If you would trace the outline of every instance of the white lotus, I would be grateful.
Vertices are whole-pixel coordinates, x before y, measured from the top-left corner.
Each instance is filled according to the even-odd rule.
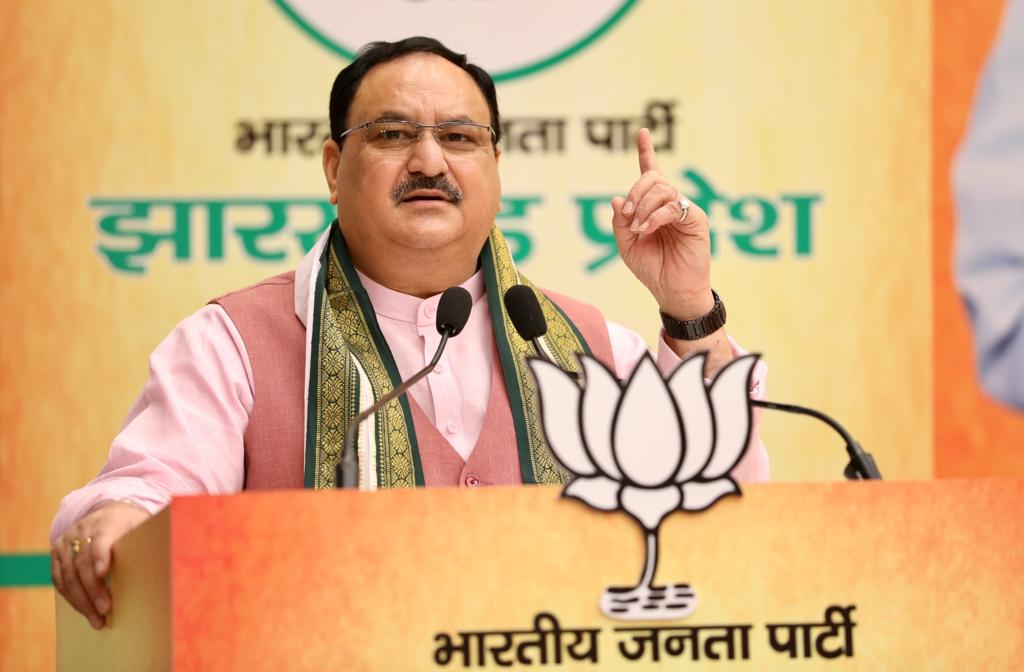
[[[564,488],[564,496],[575,498],[596,509],[605,511],[624,510],[644,528],[647,538],[647,558],[639,587],[650,588],[657,559],[657,531],[664,518],[673,510],[703,511],[725,495],[741,493],[730,473],[745,453],[751,428],[750,380],[758,355],[748,355],[733,360],[720,371],[708,388],[703,378],[705,353],[688,358],[665,380],[648,354],[640,361],[624,388],[600,362],[584,355],[580,359],[584,384],[582,388],[558,367],[540,359],[529,360],[539,388],[541,414],[548,443],[557,460],[576,477]]]

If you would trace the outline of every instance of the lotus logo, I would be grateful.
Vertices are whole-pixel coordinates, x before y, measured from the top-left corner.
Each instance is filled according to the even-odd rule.
[[[688,584],[653,585],[658,553],[658,530],[666,515],[678,509],[691,512],[704,511],[725,495],[741,493],[730,473],[745,453],[751,428],[749,386],[757,354],[736,358],[720,371],[709,388],[703,380],[704,352],[685,360],[668,379],[663,379],[649,355],[642,358],[624,388],[598,360],[582,355],[583,386],[578,385],[558,367],[535,358],[529,362],[538,383],[542,418],[548,443],[557,460],[575,476],[562,493],[601,511],[625,510],[643,529],[646,536],[646,562],[637,587],[607,589],[601,599],[601,611],[609,617],[623,619],[672,619],[685,617],[697,607],[697,596]]]

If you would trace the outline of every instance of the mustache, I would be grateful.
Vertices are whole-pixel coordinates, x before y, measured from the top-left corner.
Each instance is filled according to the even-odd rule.
[[[429,176],[421,175],[415,175],[397,184],[391,192],[391,197],[395,203],[401,202],[409,192],[421,189],[425,189],[441,191],[452,204],[459,204],[463,199],[463,194],[459,188],[452,184],[442,175]]]

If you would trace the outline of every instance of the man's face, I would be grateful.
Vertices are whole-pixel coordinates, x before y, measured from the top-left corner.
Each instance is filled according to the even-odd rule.
[[[338,204],[339,219],[356,263],[366,269],[385,262],[400,249],[424,252],[424,260],[436,252],[444,252],[439,258],[457,257],[474,264],[500,206],[500,183],[497,170],[498,154],[490,145],[482,151],[451,154],[444,151],[430,131],[424,131],[419,140],[404,154],[382,155],[365,146],[362,129],[345,136],[339,152],[330,139],[325,146],[324,164],[332,201]],[[457,120],[492,124],[485,97],[466,71],[434,54],[412,54],[374,67],[363,77],[346,119],[348,128],[370,121],[402,119],[428,125]],[[436,189],[415,187],[433,182]],[[452,196],[460,192],[461,200]]]

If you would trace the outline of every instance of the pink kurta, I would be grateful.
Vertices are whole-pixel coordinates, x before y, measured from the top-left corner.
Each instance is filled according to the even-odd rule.
[[[181,322],[150,356],[150,378],[114,440],[106,464],[94,481],[64,497],[50,532],[52,541],[76,520],[104,501],[125,498],[155,513],[176,494],[214,494],[238,492],[246,486],[245,437],[251,418],[273,415],[253,412],[261,404],[274,404],[274,390],[263,393],[256,383],[246,343],[224,308],[212,303]],[[493,380],[497,372],[490,318],[481,272],[463,284],[475,300],[469,323],[459,336],[451,340],[436,370],[411,389],[417,425],[428,421],[450,449],[443,457],[449,471],[458,467],[462,486],[486,485],[466,470],[488,417]],[[440,341],[433,323],[439,296],[422,299],[396,293],[360,275],[402,378],[409,377],[428,363]],[[304,328],[311,318],[312,285],[325,237],[305,258],[294,276],[294,329],[301,331],[306,344],[299,362],[296,352],[286,355],[280,363],[296,374],[304,368],[303,386],[308,380],[308,333]],[[607,331],[617,377],[626,378],[647,349],[640,335],[608,321]],[[768,456],[756,432],[760,409],[755,409],[752,445],[732,475],[743,481],[768,480]],[[661,338],[657,358],[659,369],[668,373],[681,361]],[[763,399],[766,368],[761,362],[755,372],[752,396]],[[249,347],[271,347],[273,333],[262,343],[249,336]],[[733,343],[734,354],[744,353]]]

